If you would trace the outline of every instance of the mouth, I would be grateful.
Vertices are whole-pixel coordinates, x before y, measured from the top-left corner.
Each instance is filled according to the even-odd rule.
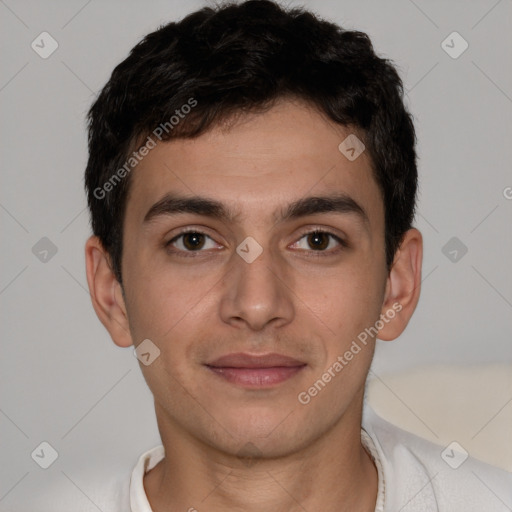
[[[207,368],[220,377],[233,384],[250,388],[264,388],[274,386],[289,379],[301,371],[308,364],[290,357],[274,353],[261,355],[255,355],[244,353],[233,353],[219,358],[212,362],[205,365]]]

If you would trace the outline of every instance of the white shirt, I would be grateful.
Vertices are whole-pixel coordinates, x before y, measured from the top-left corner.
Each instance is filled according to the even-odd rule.
[[[465,460],[457,451],[436,445],[401,429],[380,418],[369,406],[364,405],[361,438],[366,448],[374,459],[378,472],[378,495],[375,512],[512,512],[512,473],[491,466],[469,457]],[[65,468],[65,474],[53,486],[49,480],[42,479],[40,488],[24,495],[24,506],[10,509],[19,512],[87,512],[100,510],[104,512],[152,512],[143,486],[143,476],[164,457],[164,448],[160,445],[141,455],[132,471],[123,465],[94,468]],[[6,497],[6,507],[11,495]],[[448,463],[458,468],[454,470]]]
[[[512,474],[466,456],[455,444],[445,448],[438,446],[401,429],[380,418],[369,406],[365,405],[361,433],[362,442],[375,461],[378,472],[378,493],[375,512],[510,512],[512,508]],[[143,476],[164,458],[164,447],[160,445],[144,453],[139,459],[132,473],[129,491],[129,500],[132,512],[152,512],[143,485]]]

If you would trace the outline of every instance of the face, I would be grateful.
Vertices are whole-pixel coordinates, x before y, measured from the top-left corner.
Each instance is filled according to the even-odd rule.
[[[337,425],[343,417],[360,411],[364,384],[374,350],[373,333],[362,344],[360,335],[386,312],[391,285],[385,263],[384,206],[366,151],[351,162],[337,147],[353,131],[330,122],[305,104],[283,100],[266,113],[246,115],[230,125],[219,126],[193,140],[175,140],[156,145],[133,171],[124,224],[124,241],[122,266],[124,297],[117,296],[129,323],[130,341],[112,335],[120,346],[151,339],[150,351],[161,351],[151,364],[140,366],[154,397],[160,429],[185,432],[203,443],[235,455],[251,442],[265,455],[284,455],[309,444]]]

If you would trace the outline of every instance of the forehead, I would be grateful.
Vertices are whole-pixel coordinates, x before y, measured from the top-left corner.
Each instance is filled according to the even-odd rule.
[[[378,228],[382,227],[383,208],[381,195],[373,176],[370,157],[365,151],[352,162],[339,149],[339,145],[355,131],[336,124],[328,120],[315,109],[303,103],[283,100],[264,113],[243,115],[231,123],[219,125],[194,139],[175,139],[157,144],[139,163],[132,172],[129,197],[125,221],[142,222],[148,210],[168,193],[212,198],[226,205],[240,222],[254,214],[262,221],[274,222],[277,211],[286,204],[306,196],[317,196],[335,193],[345,194],[364,206],[370,220]]]

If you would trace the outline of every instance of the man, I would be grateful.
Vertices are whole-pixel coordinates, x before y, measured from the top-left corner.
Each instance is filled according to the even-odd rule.
[[[95,311],[117,345],[136,348],[146,382],[153,393],[162,446],[141,455],[118,509],[142,512],[185,511],[430,511],[509,510],[512,478],[507,473],[470,459],[455,471],[442,461],[440,448],[388,424],[363,405],[365,383],[377,339],[392,340],[402,333],[419,302],[423,240],[413,222],[417,181],[414,126],[403,104],[401,81],[391,63],[376,56],[366,34],[345,30],[301,10],[286,10],[269,1],[250,1],[199,11],[149,34],[116,69],[91,109],[86,184],[94,234],[86,243],[87,276]]]

